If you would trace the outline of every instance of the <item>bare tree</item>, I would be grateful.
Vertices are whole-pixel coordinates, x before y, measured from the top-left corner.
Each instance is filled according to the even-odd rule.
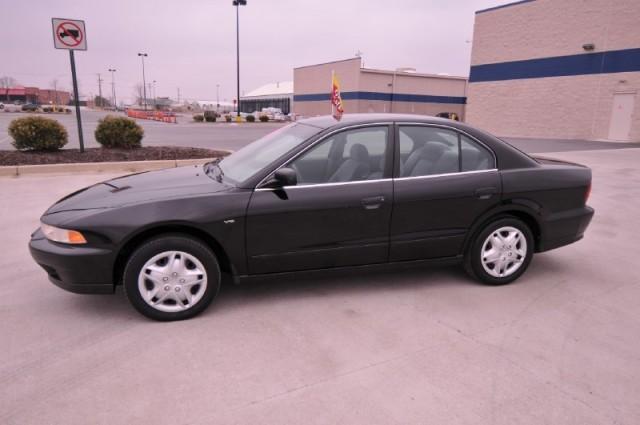
[[[142,106],[143,102],[143,84],[139,83],[134,86],[134,93],[135,103],[136,103],[140,106]]]
[[[4,89],[5,91],[5,97],[8,102],[9,100],[9,89],[19,84],[18,83],[13,77],[6,76],[2,76],[1,78],[0,76],[0,87]]]

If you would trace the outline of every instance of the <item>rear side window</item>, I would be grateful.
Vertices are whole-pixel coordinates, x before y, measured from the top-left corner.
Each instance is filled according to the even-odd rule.
[[[492,153],[486,148],[470,138],[455,131],[438,127],[422,126],[401,126],[399,130],[400,177],[415,177],[471,171],[489,170],[495,168],[495,162]]]
[[[437,127],[421,126],[401,126],[399,130],[400,168],[400,177],[416,177],[441,174],[455,173],[459,171],[459,145],[457,133],[453,131]]]

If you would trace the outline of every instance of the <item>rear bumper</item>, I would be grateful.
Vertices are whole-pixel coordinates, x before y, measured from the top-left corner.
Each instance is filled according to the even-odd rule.
[[[581,208],[551,215],[544,224],[542,236],[537,252],[543,252],[573,243],[583,238],[585,232],[594,214],[594,209],[588,206]]]
[[[61,288],[74,293],[82,293],[105,294],[114,292],[113,273],[114,254],[111,250],[87,247],[69,246],[52,242],[42,236],[39,230],[33,235],[29,245],[30,253],[35,261],[47,272],[50,281]]]

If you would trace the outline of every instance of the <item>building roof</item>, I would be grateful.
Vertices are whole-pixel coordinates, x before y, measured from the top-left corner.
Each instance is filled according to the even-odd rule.
[[[433,78],[448,79],[467,80],[467,77],[461,76],[457,76],[441,74],[432,74],[420,73],[411,71],[411,72],[400,70],[392,71],[394,70],[383,70],[368,68],[361,68],[361,72],[375,73],[389,75],[395,74],[399,76],[420,77],[425,78],[423,77]]]
[[[254,97],[277,96],[288,95],[292,95],[294,91],[293,88],[293,81],[282,81],[284,82],[269,83],[247,93],[243,96],[240,97],[244,99]]]

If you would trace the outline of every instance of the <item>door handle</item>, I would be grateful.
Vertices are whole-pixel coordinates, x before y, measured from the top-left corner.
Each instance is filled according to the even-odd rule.
[[[497,193],[497,188],[495,187],[483,187],[485,188],[480,188],[475,190],[475,194],[477,198],[482,199],[488,199],[492,197],[493,195]]]
[[[385,200],[384,196],[374,196],[376,197],[372,197],[361,199],[361,203],[364,208],[368,210],[375,209],[379,208]]]

